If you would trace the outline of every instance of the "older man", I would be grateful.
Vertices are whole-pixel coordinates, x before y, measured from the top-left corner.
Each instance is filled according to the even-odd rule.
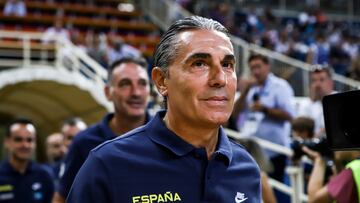
[[[230,117],[233,107],[236,88],[235,58],[233,48],[226,29],[219,22],[196,16],[177,21],[168,29],[162,37],[155,53],[154,63],[156,67],[152,70],[152,78],[159,92],[166,98],[167,110],[159,112],[148,124],[100,146],[94,149],[77,175],[68,197],[68,202],[133,202],[186,202],[190,203],[207,202],[226,203],[261,202],[259,168],[244,148],[229,140],[221,126]]]

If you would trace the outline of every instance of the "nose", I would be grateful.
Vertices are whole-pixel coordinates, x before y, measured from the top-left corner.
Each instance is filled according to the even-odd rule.
[[[225,73],[221,64],[219,64],[217,65],[212,67],[209,75],[209,85],[212,87],[222,87],[226,85],[227,84],[227,80],[226,73]]]
[[[134,96],[140,96],[142,93],[142,89],[140,85],[135,84],[135,85],[132,86],[132,89],[131,94]]]

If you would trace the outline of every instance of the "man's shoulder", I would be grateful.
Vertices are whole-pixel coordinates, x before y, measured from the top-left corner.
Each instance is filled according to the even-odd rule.
[[[255,163],[254,159],[252,157],[249,153],[244,146],[235,140],[233,139],[229,139],[230,141],[231,150],[233,151],[233,157],[239,157],[248,161],[251,162]]]
[[[289,82],[282,78],[274,75],[273,73],[270,78],[270,85],[273,86],[282,87],[286,87],[291,88],[290,84],[289,83]]]
[[[32,165],[32,169],[34,173],[41,176],[41,177],[45,179],[48,178],[52,180],[52,179],[54,176],[53,172],[49,169],[46,165],[37,163],[35,162],[33,162]]]
[[[73,143],[76,145],[80,145],[87,142],[97,140],[102,140],[104,139],[103,133],[100,128],[100,123],[97,123],[80,132],[74,137]]]
[[[146,131],[147,129],[146,124],[145,126],[141,126],[130,131],[123,135],[119,136],[114,139],[106,141],[98,146],[92,150],[92,153],[94,153],[101,156],[106,154],[109,152],[127,150],[138,150],[138,147],[144,146],[144,145],[147,140],[145,137]]]

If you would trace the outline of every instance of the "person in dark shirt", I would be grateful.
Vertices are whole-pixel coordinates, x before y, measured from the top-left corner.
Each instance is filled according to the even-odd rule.
[[[155,66],[152,71],[152,78],[160,94],[165,97],[167,111],[160,111],[149,123],[115,139],[106,142],[92,150],[76,177],[66,202],[71,203],[79,202],[86,203],[94,202],[101,203],[130,202],[134,203],[147,202],[176,202],[197,203],[201,202],[226,203],[232,202],[237,203],[257,203],[261,202],[260,172],[258,166],[245,149],[229,139],[221,125],[227,121],[232,112],[237,82],[234,51],[226,28],[216,21],[198,16],[194,16],[177,21],[165,32],[160,41],[155,52],[154,61]]]
[[[80,168],[86,159],[90,150],[94,148],[105,141],[112,139],[129,131],[146,123],[150,118],[146,109],[150,94],[150,89],[149,78],[147,72],[147,64],[144,58],[123,58],[110,65],[108,69],[108,81],[104,91],[107,99],[113,103],[115,111],[105,116],[102,121],[79,133],[74,139],[62,165],[60,171],[60,178],[59,187],[54,197],[54,202],[65,202],[65,200],[75,177]]]
[[[8,158],[1,163],[0,164],[0,202],[9,203],[50,203],[54,192],[53,178],[53,174],[49,174],[47,169],[40,165],[31,161],[31,158],[36,146],[36,131],[34,126],[30,120],[24,119],[17,119],[9,125],[5,140],[5,146],[8,151]]]

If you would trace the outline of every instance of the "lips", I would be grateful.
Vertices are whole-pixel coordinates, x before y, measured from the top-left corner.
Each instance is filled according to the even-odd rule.
[[[205,99],[208,101],[227,101],[228,100],[227,97],[223,96],[214,96],[209,98]]]
[[[211,96],[213,97],[209,97],[203,100],[207,103],[207,105],[214,107],[219,106],[226,106],[228,103],[228,98],[224,96]]]
[[[127,103],[130,107],[135,108],[142,108],[144,106],[144,102],[141,100],[130,100],[128,101],[127,102]]]

